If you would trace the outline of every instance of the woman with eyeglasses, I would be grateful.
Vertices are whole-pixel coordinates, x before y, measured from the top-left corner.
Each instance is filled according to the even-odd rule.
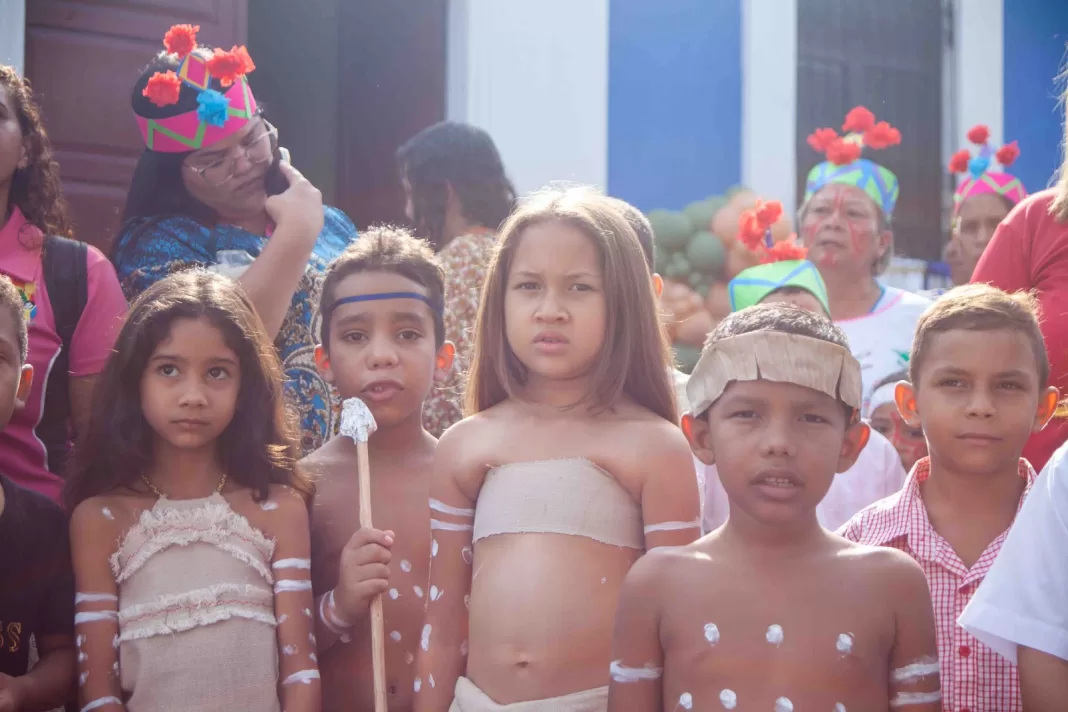
[[[123,216],[123,226],[114,243],[112,257],[124,289],[130,300],[170,272],[200,265],[236,278],[250,295],[282,358],[288,398],[300,416],[302,449],[307,453],[319,447],[333,432],[339,413],[337,397],[315,369],[314,350],[318,335],[317,295],[325,268],[356,236],[355,226],[342,211],[323,205],[320,192],[289,164],[276,132],[258,109],[246,75],[255,68],[244,46],[226,52],[196,44],[196,26],[173,26],[164,39],[165,50],[152,61],[135,84],[131,104],[146,146],[136,168]]]

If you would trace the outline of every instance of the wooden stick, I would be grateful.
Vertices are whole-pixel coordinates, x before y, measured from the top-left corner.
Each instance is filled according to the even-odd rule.
[[[388,712],[385,654],[383,604],[381,594],[372,599],[370,608],[373,669],[374,706],[375,712]],[[373,528],[372,517],[370,471],[367,441],[357,441],[358,457],[358,472],[360,507],[359,518],[361,528]]]

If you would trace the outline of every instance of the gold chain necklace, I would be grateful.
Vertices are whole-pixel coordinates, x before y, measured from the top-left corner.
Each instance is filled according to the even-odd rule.
[[[140,476],[142,481],[157,498],[166,498],[166,495],[157,487],[142,473]],[[214,493],[221,494],[227,480],[227,473],[224,472],[220,481],[214,490]]]

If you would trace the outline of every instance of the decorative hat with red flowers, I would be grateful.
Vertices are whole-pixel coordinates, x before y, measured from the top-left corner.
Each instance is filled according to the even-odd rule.
[[[954,196],[954,213],[959,212],[962,202],[971,195],[992,194],[1001,196],[1014,205],[1020,202],[1028,194],[1020,179],[1004,171],[990,171],[993,159],[1004,169],[1010,167],[1020,154],[1016,140],[995,150],[989,141],[990,133],[986,125],[976,125],[969,130],[967,136],[969,141],[978,147],[977,155],[973,156],[967,149],[963,149],[954,154],[949,165],[949,172],[955,174],[963,174],[963,178],[958,186]]]
[[[177,62],[177,70],[157,71],[149,77],[141,93],[157,110],[150,116],[136,115],[137,121],[148,150],[170,153],[194,151],[209,146],[234,134],[248,124],[256,114],[256,104],[246,77],[256,68],[245,46],[235,46],[229,51],[199,47],[196,38],[199,26],[185,24],[172,26],[163,39],[169,60]],[[197,108],[166,115],[166,107],[179,105],[183,89],[195,92]],[[213,83],[223,90],[213,88]]]
[[[825,155],[827,160],[814,167],[807,176],[805,201],[826,185],[834,183],[854,186],[866,192],[881,209],[886,217],[890,219],[899,194],[899,182],[895,174],[888,169],[872,161],[861,157],[864,148],[879,150],[901,143],[901,133],[885,121],[876,121],[875,115],[863,106],[857,106],[849,112],[842,127],[843,136],[832,128],[819,128],[809,136],[807,141],[814,150]]]
[[[772,292],[785,287],[796,287],[811,292],[829,313],[829,303],[826,287],[818,270],[814,264],[804,259],[807,253],[805,248],[797,244],[796,235],[790,235],[787,239],[775,242],[773,238],[771,228],[779,219],[784,209],[779,201],[758,201],[756,205],[742,213],[739,220],[739,241],[752,251],[760,255],[761,264],[742,270],[728,283],[728,291],[733,312],[758,303]]]

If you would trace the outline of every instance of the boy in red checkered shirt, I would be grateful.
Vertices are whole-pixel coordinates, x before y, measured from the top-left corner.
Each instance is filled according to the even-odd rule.
[[[626,578],[616,614],[609,698],[609,712],[702,710],[833,711],[885,710],[890,706],[913,712],[935,712],[940,709],[937,652],[930,596],[920,567],[899,551],[854,545],[821,527],[815,511],[836,474],[848,470],[865,444],[870,430],[858,417],[862,391],[860,365],[850,353],[844,334],[826,318],[789,304],[757,305],[731,314],[713,331],[686,390],[692,408],[682,422],[694,454],[706,464],[716,464],[731,507],[726,524],[690,546],[652,550],[635,564]]]
[[[839,533],[858,543],[897,548],[909,554],[924,568],[930,586],[937,624],[944,710],[955,712],[1017,712],[1022,709],[1016,668],[957,625],[958,618],[990,568],[1036,474],[1020,454],[1030,435],[1044,427],[1056,408],[1058,390],[1048,386],[1049,365],[1032,298],[1024,293],[1010,295],[985,284],[956,287],[927,309],[920,318],[910,356],[910,383],[899,383],[894,397],[901,415],[910,426],[924,428],[930,455],[916,463],[901,491],[859,512]]]

